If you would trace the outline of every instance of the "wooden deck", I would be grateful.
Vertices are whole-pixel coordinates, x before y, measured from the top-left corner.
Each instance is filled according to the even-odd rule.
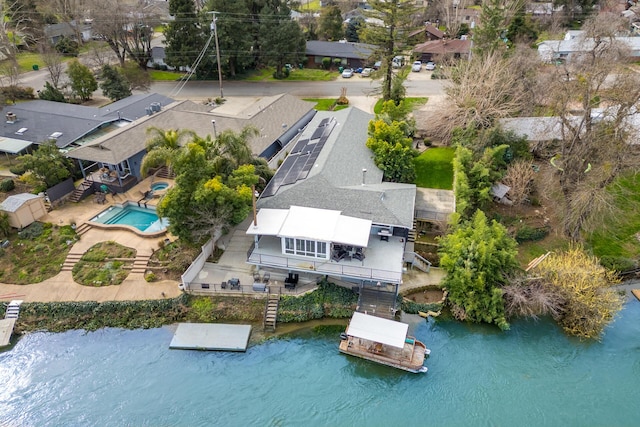
[[[428,351],[422,343],[412,338],[413,343],[406,343],[402,349],[350,336],[345,339],[341,340],[339,350],[344,353],[389,366],[415,373],[427,371],[423,364]]]

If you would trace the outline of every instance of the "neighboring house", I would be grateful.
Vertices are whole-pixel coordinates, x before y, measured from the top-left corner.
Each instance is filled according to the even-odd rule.
[[[322,62],[323,58],[327,57],[331,58],[331,64],[333,67],[335,59],[339,59],[342,66],[354,68],[365,67],[375,62],[374,56],[376,47],[372,45],[360,43],[355,43],[343,41],[336,42],[322,41],[307,41],[305,53],[308,59],[307,66],[311,68],[322,68]]]
[[[415,46],[413,50],[416,58],[424,62],[431,61],[438,61],[442,58],[446,58],[451,57],[455,58],[468,57],[471,46],[471,40],[451,39],[444,39],[440,40],[429,41]]]
[[[299,136],[287,148],[289,155],[258,198],[257,221],[250,224],[246,234],[254,236],[254,245],[249,249],[247,262],[256,266],[280,269],[286,272],[312,272],[322,276],[328,275],[365,286],[383,283],[397,286],[402,282],[403,266],[408,235],[413,226],[416,185],[382,182],[383,172],[377,168],[366,145],[368,123],[374,116],[352,107],[338,112],[319,112]]]
[[[7,152],[19,152],[26,149],[32,144],[39,144],[53,140],[59,148],[67,150],[75,146],[79,146],[114,129],[124,126],[136,119],[146,115],[146,111],[152,103],[164,105],[174,101],[170,98],[156,94],[145,94],[132,96],[100,108],[41,100],[35,100],[16,104],[5,108],[5,121],[0,122],[0,137],[11,139],[12,143],[5,146],[4,142],[0,141],[0,150]]]
[[[156,105],[145,114],[138,117],[131,123],[68,152],[67,156],[78,161],[83,175],[93,188],[107,185],[112,192],[122,192],[132,187],[142,178],[140,168],[143,157],[146,153],[147,129],[153,127],[164,129],[182,129],[191,130],[203,137],[209,134],[216,134],[228,129],[238,132],[248,125],[256,127],[261,133],[249,141],[249,145],[255,155],[269,159],[278,153],[311,119],[315,113],[312,103],[303,101],[291,95],[286,94],[263,98],[244,110],[234,115],[224,114],[208,105],[198,104],[191,101],[180,101],[165,105]],[[98,171],[105,168],[110,171],[106,182]]]
[[[74,20],[70,22],[46,25],[44,29],[45,38],[53,45],[59,42],[62,38],[66,38],[84,42],[90,40],[92,35],[91,25],[87,24],[81,24],[78,26]],[[77,40],[77,34],[79,33],[82,40]]]
[[[10,226],[16,228],[21,229],[40,219],[48,213],[44,203],[44,197],[28,193],[20,193],[22,194],[11,195],[0,204],[0,211],[7,213]]]
[[[538,44],[538,53],[541,60],[548,63],[559,61],[571,61],[573,56],[593,50],[595,43],[594,38],[586,38],[582,31],[575,30],[566,33],[564,40],[548,40]],[[640,37],[616,37],[615,41],[626,44],[630,50],[629,57],[636,58],[640,57]]]
[[[445,38],[445,33],[433,25],[428,22],[424,27],[413,32],[409,34],[410,43],[423,43],[427,41],[439,40]]]
[[[166,55],[164,47],[156,46],[151,48],[151,59],[147,63],[147,67],[152,68],[161,68],[169,70],[175,70],[175,67],[169,65],[165,63]]]

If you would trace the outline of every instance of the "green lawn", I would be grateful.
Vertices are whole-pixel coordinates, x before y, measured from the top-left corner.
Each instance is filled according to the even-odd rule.
[[[455,153],[455,149],[448,147],[434,147],[426,150],[419,156],[414,159],[417,178],[416,179],[416,185],[419,187],[451,190],[453,183],[453,167],[452,163]]]
[[[305,101],[315,102],[316,104],[314,108],[319,111],[331,111],[331,107],[335,106],[336,99],[330,98],[304,98]],[[348,107],[348,105],[336,105],[332,111],[338,111],[344,109]]]
[[[280,80],[273,78],[274,68],[266,68],[252,72],[245,77],[240,79],[247,81],[331,81],[336,79],[340,74],[336,72],[317,69],[293,69],[287,78]]]
[[[417,106],[425,104],[428,100],[428,98],[424,97],[414,97],[412,98],[406,98],[405,97],[404,102],[409,105],[411,109],[415,108]],[[383,99],[379,99],[376,103],[374,107],[374,111],[375,115],[380,113],[382,109]]]
[[[183,72],[164,71],[158,70],[154,70],[150,69],[149,74],[152,81],[175,81],[180,79],[184,74]]]
[[[640,231],[640,216],[637,212],[640,208],[640,174],[635,174],[618,179],[610,188],[615,197],[615,203],[620,212],[607,218],[602,218],[601,223],[603,227],[588,236],[587,241],[595,255],[601,258],[637,260],[640,256],[640,242],[636,234]]]

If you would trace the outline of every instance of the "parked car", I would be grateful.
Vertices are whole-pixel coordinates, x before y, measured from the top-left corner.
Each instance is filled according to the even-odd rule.
[[[373,71],[373,69],[371,68],[365,68],[362,70],[361,77],[370,77]]]
[[[415,72],[420,72],[422,68],[422,64],[421,61],[414,61],[412,65],[412,71]]]
[[[430,71],[431,71],[435,70],[436,66],[436,64],[434,62],[430,61],[426,63],[425,70]]]
[[[348,69],[344,69],[341,75],[343,79],[344,78],[350,78],[353,76],[354,72],[354,70],[350,68],[346,68]]]
[[[382,61],[378,61],[374,64],[373,68],[376,70],[380,69],[382,65]]]

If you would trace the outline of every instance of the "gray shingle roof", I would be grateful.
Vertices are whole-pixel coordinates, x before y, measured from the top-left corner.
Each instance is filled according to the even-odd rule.
[[[157,127],[163,129],[188,129],[203,137],[214,132],[210,121],[215,119],[217,133],[229,129],[238,132],[247,125],[253,125],[260,131],[260,135],[249,141],[254,154],[258,155],[283,133],[282,123],[291,127],[305,114],[313,108],[313,104],[287,94],[262,98],[259,102],[259,107],[256,111],[251,107],[235,116],[219,114],[209,106],[188,101],[174,102],[153,115],[140,117],[131,124],[82,146],[68,152],[67,156],[71,158],[113,164],[117,164],[145,150],[147,137],[146,128]]]
[[[15,212],[23,205],[30,200],[39,198],[40,196],[28,193],[22,193],[10,196],[6,199],[0,204],[0,210],[7,212]]]
[[[315,41],[307,41],[306,46],[306,55],[322,56],[346,58],[352,58],[367,59],[374,53],[376,46],[362,43],[318,41],[314,40]]]
[[[338,112],[318,112],[299,137],[301,139],[309,138],[324,118],[335,118],[338,122],[325,144],[307,178],[293,184],[281,186],[275,195],[258,199],[259,208],[287,209],[292,205],[341,211],[344,215],[367,219],[377,223],[412,228],[416,189],[414,184],[382,183],[383,172],[374,165],[372,153],[366,146],[368,122],[375,117],[358,109],[352,107]],[[363,184],[363,168],[365,171]]]
[[[101,108],[76,105],[72,104],[41,100],[36,100],[18,104],[5,108],[4,113],[13,112],[18,119],[13,123],[6,123],[5,119],[0,122],[0,136],[23,140],[35,143],[41,143],[49,140],[51,135],[57,132],[62,133],[56,140],[56,145],[60,148],[66,147],[104,124],[118,120],[118,111],[123,119],[134,120],[145,115],[145,110],[152,102],[159,102],[163,105],[170,103],[172,99],[156,94],[144,94],[130,97],[113,103]],[[29,129],[20,136],[16,136],[16,132],[23,127]]]

